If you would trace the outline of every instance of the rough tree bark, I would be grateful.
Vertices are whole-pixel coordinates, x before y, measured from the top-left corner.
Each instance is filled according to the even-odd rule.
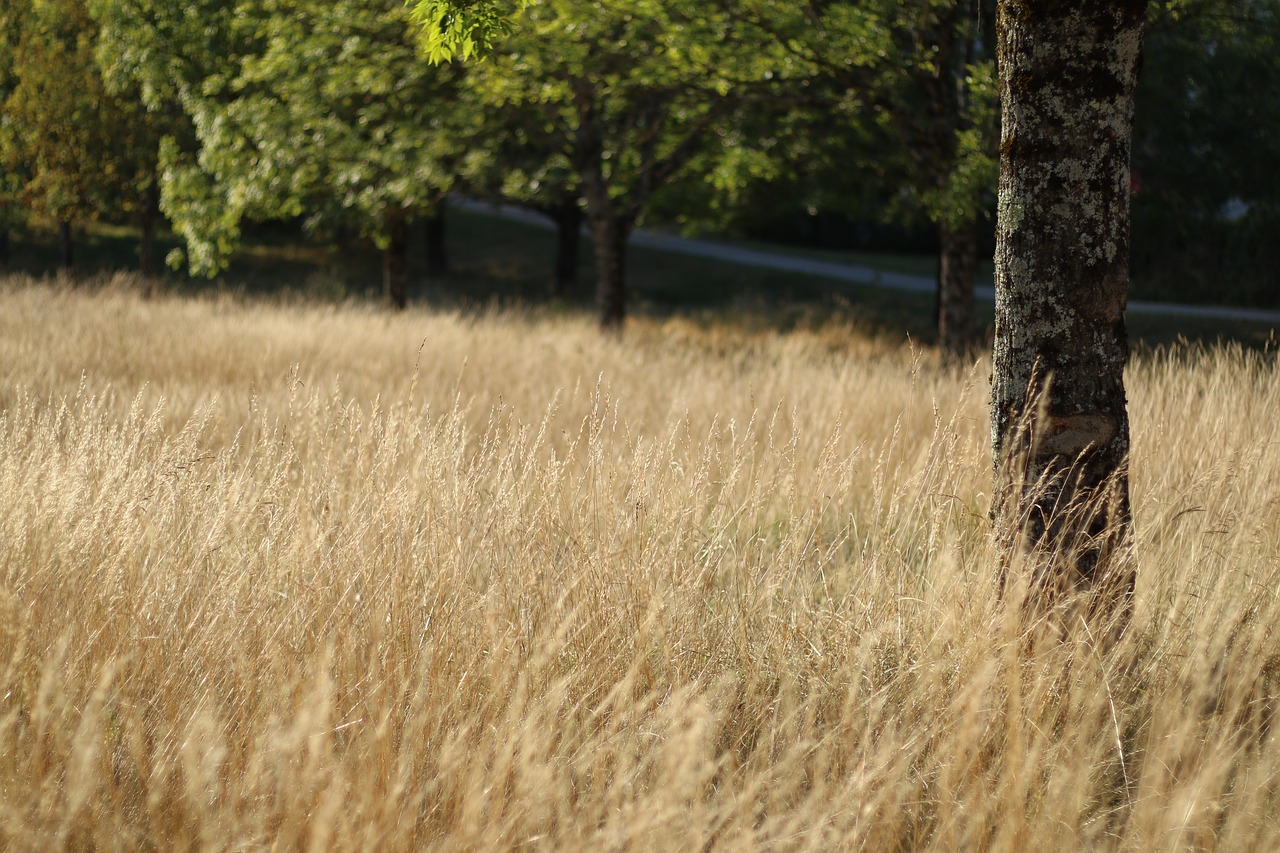
[[[996,316],[991,424],[996,476],[993,521],[1006,566],[1026,565],[1032,607],[1050,606],[1072,591],[1086,596],[1090,612],[1111,617],[1123,628],[1131,607],[1135,576],[1130,547],[1131,521],[1128,474],[1129,432],[1123,374],[1128,348],[1124,317],[1128,288],[1129,234],[1129,162],[1133,96],[1139,66],[1146,0],[1000,0],[997,19],[1002,119],[996,262]]]
[[[956,229],[943,224],[939,226],[940,252],[938,283],[938,331],[940,348],[945,359],[958,361],[967,354],[974,317],[974,292],[978,253],[978,232],[976,218]]]
[[[385,288],[393,308],[403,310],[407,304],[407,248],[408,244],[407,219],[403,211],[395,210],[387,212],[385,222],[387,245],[384,251],[384,265],[383,275]]]

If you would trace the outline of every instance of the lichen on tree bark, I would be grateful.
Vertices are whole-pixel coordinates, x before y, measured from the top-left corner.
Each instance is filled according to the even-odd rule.
[[[1128,288],[1129,220],[1129,159],[1133,97],[1140,58],[1146,0],[1086,0],[1074,4],[1041,0],[1001,0],[997,13],[1002,117],[996,264],[996,317],[991,424],[997,478],[992,516],[1007,566],[1027,565],[1033,597],[1045,603],[1064,590],[1084,591],[1102,610],[1125,617],[1131,605],[1135,574],[1129,546],[1131,521],[1128,479],[1129,430],[1123,376],[1128,349],[1124,317]]]

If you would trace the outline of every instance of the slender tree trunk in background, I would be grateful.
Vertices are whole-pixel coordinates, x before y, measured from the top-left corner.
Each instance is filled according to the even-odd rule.
[[[147,189],[140,217],[141,235],[139,247],[139,271],[146,285],[146,291],[149,295],[154,292],[156,273],[155,257],[156,253],[156,225],[159,212],[159,182],[154,176]]]
[[[141,233],[139,247],[139,268],[140,274],[149,287],[156,277],[155,254],[155,216],[149,211],[143,211],[141,219]]]
[[[625,323],[627,308],[625,273],[625,250],[633,220],[626,217],[617,209],[618,202],[611,197],[603,172],[603,166],[597,149],[596,156],[581,172],[587,208],[586,212],[594,247],[596,274],[596,296],[601,328],[607,331],[620,331]]]
[[[974,318],[974,294],[978,252],[978,232],[976,220],[971,220],[958,228],[951,228],[944,224],[939,226],[940,258],[938,281],[938,322],[939,344],[945,361],[959,362],[966,354],[970,341]]]
[[[384,286],[393,307],[397,310],[403,310],[407,305],[407,261],[408,233],[407,220],[402,210],[387,213],[386,224],[388,244],[384,250]]]
[[[716,100],[689,126],[682,129],[671,147],[659,143],[667,130],[673,102],[668,95],[654,94],[638,98],[624,124],[630,128],[627,134],[639,137],[637,172],[624,180],[612,167],[606,168],[605,131],[618,121],[601,115],[590,87],[575,82],[572,87],[580,117],[574,146],[581,190],[595,246],[598,308],[602,329],[621,330],[627,314],[625,259],[628,238],[656,191],[686,167],[713,122],[726,113],[728,100]]]
[[[558,235],[553,294],[558,297],[567,297],[574,289],[578,275],[580,238],[583,214],[576,198],[563,200],[554,212]]]
[[[627,297],[625,279],[625,253],[629,229],[620,221],[611,218],[592,221],[592,231],[595,253],[597,284],[597,303],[602,330],[620,331],[625,322],[627,310]]]
[[[60,266],[60,272],[67,277],[74,277],[75,273],[72,227],[70,221],[60,221],[58,227]]]
[[[0,269],[7,269],[11,261],[10,232],[8,228],[0,228]]]
[[[446,225],[444,205],[439,203],[432,212],[425,217],[424,224],[424,230],[427,258],[427,272],[428,278],[434,279],[448,274],[449,268],[446,241]]]
[[[997,295],[991,421],[996,478],[993,506],[996,539],[1008,566],[1025,564],[1033,608],[1052,604],[1064,591],[1086,594],[1094,616],[1114,617],[1113,628],[1126,626],[1134,588],[1128,468],[1129,432],[1123,374],[1128,351],[1124,314],[1127,301],[1129,246],[1129,160],[1134,88],[1139,65],[1146,0],[1001,0],[997,11],[1002,127],[996,262]]]

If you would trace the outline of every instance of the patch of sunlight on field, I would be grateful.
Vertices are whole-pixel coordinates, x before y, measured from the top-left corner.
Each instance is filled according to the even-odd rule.
[[[74,290],[13,278],[0,287],[0,846],[9,848],[720,850],[1275,849],[1280,845],[1274,717],[1280,681],[1277,379],[1272,358],[1238,350],[1183,351],[1140,359],[1130,371],[1140,574],[1138,614],[1128,638],[1104,656],[1080,640],[1026,654],[1000,614],[988,520],[987,362],[962,372],[941,369],[932,354],[862,338],[839,323],[783,335],[673,321],[635,321],[622,339],[601,336],[586,319],[530,313],[409,313],[228,299],[141,299],[126,282]]]

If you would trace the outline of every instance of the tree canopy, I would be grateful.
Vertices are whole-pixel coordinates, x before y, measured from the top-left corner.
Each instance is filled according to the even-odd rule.
[[[773,136],[769,131],[820,104],[822,120],[806,127],[800,138],[877,139],[877,149],[851,147],[817,183],[846,180],[845,176],[874,159],[898,161],[893,168],[916,203],[939,228],[949,251],[944,254],[944,293],[959,290],[965,302],[945,337],[950,348],[961,349],[972,324],[972,292],[978,242],[974,223],[988,205],[994,180],[994,63],[984,42],[978,3],[945,2],[830,4],[806,9],[778,0],[746,0],[689,6],[675,2],[613,3],[451,4],[424,0],[415,5],[429,55],[435,59],[486,52],[486,60],[476,66],[495,109],[515,102],[561,108],[561,149],[577,170],[593,226],[625,235],[662,187],[694,161],[718,194],[738,196],[746,185],[787,171],[780,158],[802,159],[806,152],[794,146],[759,144]],[[613,152],[640,149],[617,131],[636,128],[654,153],[665,148],[674,156],[663,166],[651,155],[617,156]],[[622,311],[623,288],[601,282],[602,321]],[[604,171],[591,164],[590,145],[603,145]],[[663,115],[662,130],[646,124],[645,113]],[[684,119],[690,132],[682,143],[676,126]],[[638,162],[644,175],[627,176],[625,170]],[[603,275],[620,260],[603,259]],[[716,139],[706,133],[714,120]]]
[[[492,48],[495,39],[509,31],[510,18],[519,9],[529,5],[530,0],[408,0],[415,21],[421,28],[423,49],[427,57],[434,63],[447,62],[454,59],[469,59],[485,53]]]
[[[190,121],[191,140],[169,137],[164,146],[163,206],[176,231],[185,238],[192,272],[211,274],[221,269],[238,243],[243,222],[299,218],[310,232],[330,236],[349,233],[370,238],[384,248],[403,253],[405,220],[434,208],[452,183],[466,139],[454,68],[431,66],[420,59],[408,9],[376,0],[341,0],[337,4],[305,0],[246,0],[207,11],[200,3],[178,7],[141,0],[119,5],[104,1],[101,12],[118,52],[156,110],[176,105]],[[404,305],[403,262],[388,260],[388,286],[395,304]],[[197,38],[193,30],[204,19]]]
[[[1143,297],[1152,298],[1174,289],[1200,302],[1224,298],[1237,303],[1264,304],[1275,299],[1275,270],[1280,267],[1280,249],[1273,237],[1280,225],[1280,178],[1271,166],[1280,128],[1280,67],[1275,60],[1280,46],[1280,4],[1269,0],[1187,0],[1153,9],[1136,103],[1134,153],[1135,284]]]
[[[6,31],[1,89],[5,119],[0,134],[0,158],[4,162],[6,209],[17,202],[31,215],[48,217],[63,226],[63,266],[71,266],[70,225],[102,214],[135,217],[145,208],[154,179],[157,141],[154,123],[134,90],[109,87],[96,60],[100,31],[83,0],[42,0],[34,3],[6,3],[3,14]],[[17,218],[10,212],[7,225]]]
[[[743,101],[775,94],[786,57],[762,44],[753,28],[741,25],[735,7],[720,8],[686,0],[602,1],[587,5],[569,0],[547,0],[525,7],[518,23],[474,70],[472,84],[487,109],[537,113],[533,130],[547,163],[558,163],[572,173],[559,183],[580,187],[596,247],[597,295],[602,325],[617,326],[626,315],[625,248],[630,232],[643,217],[657,190],[680,175],[701,151],[723,145],[726,121]],[[428,36],[428,44],[437,44],[446,34]]]
[[[390,248],[397,219],[428,215],[449,188],[529,205],[558,222],[562,258],[570,258],[581,219],[590,223],[603,281],[598,287],[602,319],[626,315],[625,235],[642,223],[739,233],[753,222],[756,237],[805,241],[838,228],[874,250],[890,222],[907,248],[939,254],[939,338],[945,349],[962,352],[976,326],[971,299],[978,260],[991,248],[997,125],[994,0],[881,0],[795,4],[782,0],[638,1],[424,0],[321,4],[307,0],[0,0],[0,233],[101,218],[154,231],[162,213],[182,239],[189,270],[210,274],[221,268],[256,221],[282,218],[305,225],[317,238],[365,238]],[[1280,187],[1269,168],[1269,153],[1280,130],[1280,101],[1257,95],[1274,87],[1277,0],[1164,0],[1150,3],[1145,70],[1136,95],[1133,252],[1136,292],[1143,297],[1275,304]],[[572,262],[563,259],[556,280],[572,281]]]

